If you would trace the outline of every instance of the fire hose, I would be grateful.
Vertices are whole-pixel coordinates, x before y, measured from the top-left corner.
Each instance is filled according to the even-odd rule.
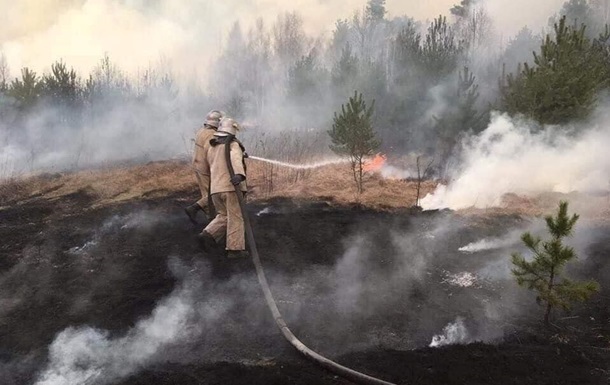
[[[359,372],[341,365],[317,353],[306,346],[293,334],[284,320],[277,306],[270,289],[261,263],[249,218],[246,209],[244,196],[238,184],[235,188],[244,221],[246,237],[253,263],[255,267],[258,280],[263,292],[268,307],[271,312],[276,324],[287,341],[303,355],[326,369],[357,384],[370,385],[395,385],[393,384]],[[225,157],[231,178],[235,177],[235,174],[230,155],[230,146],[232,141],[231,140],[225,144]]]

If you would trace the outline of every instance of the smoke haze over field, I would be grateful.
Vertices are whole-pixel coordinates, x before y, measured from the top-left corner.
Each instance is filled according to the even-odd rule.
[[[172,345],[186,343],[200,336],[204,330],[210,329],[210,324],[219,321],[226,311],[227,305],[217,300],[201,303],[196,300],[196,293],[201,290],[201,285],[196,279],[183,277],[186,272],[181,272],[181,282],[171,295],[160,302],[150,316],[139,321],[136,326],[121,338],[110,338],[107,332],[87,327],[68,328],[60,333],[49,348],[49,365],[39,376],[36,385],[106,384],[112,383],[137,371],[153,362],[159,354]],[[174,270],[181,269],[180,265],[170,266]],[[176,260],[170,261],[177,265]]]
[[[5,52],[11,69],[15,74],[20,67],[28,66],[38,71],[48,70],[49,62],[62,58],[81,72],[89,72],[104,54],[108,53],[120,67],[132,73],[158,61],[160,57],[170,58],[175,69],[186,74],[207,74],[204,67],[210,64],[208,54],[219,50],[221,42],[226,40],[230,25],[237,20],[250,27],[259,16],[270,24],[282,12],[297,11],[303,15],[305,31],[312,36],[329,35],[337,19],[350,19],[354,11],[365,7],[362,0],[331,1],[303,0],[287,2],[277,0],[256,2],[239,0],[217,1],[208,0],[188,1],[159,0],[155,1],[81,0],[10,1],[2,0],[0,4],[4,17],[0,34],[0,49]],[[533,2],[522,0],[516,1],[490,0],[485,3],[505,41],[526,24],[535,31],[546,25],[548,17],[560,7],[562,0],[552,0]],[[422,0],[389,0],[386,5],[390,16],[407,15],[418,20],[429,20],[441,14],[447,15],[455,0],[426,1]]]
[[[460,1],[385,1],[386,14],[365,10],[367,0],[299,0],[288,3],[275,0],[251,2],[234,0],[225,1],[51,0],[1,3],[5,18],[0,34],[0,134],[0,179],[30,171],[75,169],[120,161],[148,161],[186,156],[192,147],[190,141],[207,111],[220,108],[253,129],[241,136],[252,155],[293,163],[315,163],[329,151],[327,130],[331,127],[334,114],[357,89],[369,105],[375,100],[374,128],[389,156],[422,153],[436,159],[438,168],[443,170],[464,137],[470,137],[451,186],[424,201],[427,207],[495,206],[504,192],[592,190],[607,188],[601,175],[608,169],[600,143],[607,138],[603,123],[595,132],[581,134],[578,146],[560,134],[562,127],[530,135],[522,124],[497,115],[488,125],[492,107],[502,110],[499,78],[522,62],[532,60],[532,51],[539,48],[542,31],[559,11],[564,1],[482,0],[472,3],[462,16],[449,10]],[[521,172],[533,162],[542,162],[538,174],[523,178]],[[31,66],[37,73],[19,73],[22,66]],[[439,13],[449,17],[430,23]],[[63,73],[54,60],[65,62]],[[559,169],[563,180],[552,179]],[[554,135],[552,149],[545,140]]]

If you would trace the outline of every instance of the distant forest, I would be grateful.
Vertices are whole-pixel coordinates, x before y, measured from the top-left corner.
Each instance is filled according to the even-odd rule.
[[[367,102],[375,101],[373,124],[385,153],[419,151],[446,162],[464,135],[480,132],[487,127],[491,111],[505,112],[513,116],[522,116],[540,124],[563,124],[587,119],[608,86],[610,78],[610,55],[607,1],[570,0],[550,18],[546,31],[538,33],[525,27],[504,43],[484,7],[465,0],[451,8],[449,17],[440,16],[427,24],[405,15],[388,19],[384,0],[369,0],[352,18],[337,21],[332,33],[324,38],[308,36],[303,30],[303,20],[298,12],[280,14],[271,26],[259,20],[246,30],[237,22],[231,29],[222,53],[216,58],[206,83],[175,78],[171,71],[157,68],[142,69],[137,75],[125,73],[106,55],[89,75],[77,73],[65,61],[50,63],[50,72],[39,74],[25,67],[17,74],[10,74],[4,56],[0,56],[0,146],[33,146],[32,153],[38,153],[71,142],[72,165],[76,166],[85,153],[95,151],[95,138],[106,130],[122,132],[116,147],[132,145],[142,137],[151,152],[166,155],[176,150],[175,143],[167,148],[159,145],[166,137],[198,126],[209,109],[217,108],[266,132],[279,132],[284,129],[324,133],[332,124],[333,113],[356,91],[361,92]],[[46,163],[33,156],[31,163]],[[97,136],[87,135],[94,130]]]

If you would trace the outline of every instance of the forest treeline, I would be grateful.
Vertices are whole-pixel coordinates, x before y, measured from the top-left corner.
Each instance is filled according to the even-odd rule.
[[[385,152],[416,150],[436,156],[440,162],[448,159],[462,135],[479,132],[487,126],[492,110],[529,118],[540,124],[562,124],[587,118],[610,83],[610,60],[607,0],[569,0],[553,15],[549,15],[549,26],[538,34],[526,26],[506,42],[481,2],[463,0],[451,8],[448,17],[440,16],[429,22],[417,21],[407,15],[389,18],[384,0],[370,0],[349,19],[338,20],[331,34],[326,36],[308,36],[298,12],[280,14],[270,26],[259,20],[246,30],[238,21],[231,28],[222,51],[207,70],[210,79],[178,79],[167,66],[156,66],[129,75],[117,67],[109,56],[104,56],[90,74],[78,73],[62,60],[50,63],[48,72],[38,73],[26,67],[18,73],[10,73],[4,56],[0,56],[0,130],[4,144],[32,141],[31,132],[36,131],[42,144],[47,137],[59,136],[69,141],[86,140],[88,130],[119,130],[137,135],[148,130],[172,135],[175,125],[198,125],[208,109],[218,108],[263,130],[275,132],[284,128],[326,131],[331,125],[334,112],[357,90],[368,101],[375,101],[373,124]]]

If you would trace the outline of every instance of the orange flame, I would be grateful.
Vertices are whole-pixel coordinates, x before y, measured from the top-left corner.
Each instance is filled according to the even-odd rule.
[[[367,160],[364,165],[363,170],[367,172],[375,171],[379,171],[385,164],[387,160],[387,156],[379,153],[380,154],[376,154],[374,158],[370,160]]]

